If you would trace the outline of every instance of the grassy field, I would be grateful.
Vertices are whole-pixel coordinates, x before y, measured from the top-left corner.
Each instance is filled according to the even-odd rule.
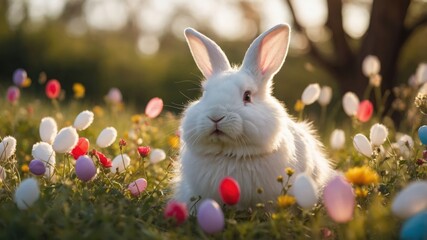
[[[381,105],[374,106],[373,116],[360,122],[357,116],[349,117],[344,114],[340,102],[325,106],[322,114],[312,110],[318,107],[295,105],[300,120],[313,117],[315,127],[323,130],[319,134],[326,146],[326,153],[334,163],[337,170],[342,172],[352,185],[355,200],[354,213],[349,221],[338,223],[330,215],[321,199],[313,208],[301,209],[293,196],[279,197],[279,202],[263,203],[248,211],[238,211],[231,206],[223,206],[225,229],[215,234],[207,234],[199,226],[195,216],[191,216],[182,224],[178,225],[171,219],[164,218],[164,210],[171,193],[171,180],[174,174],[174,163],[178,160],[179,142],[177,134],[180,117],[163,111],[159,117],[149,118],[145,113],[138,113],[123,103],[110,103],[94,106],[79,98],[68,102],[47,99],[42,93],[39,98],[22,96],[20,100],[12,103],[4,98],[0,99],[0,137],[13,136],[17,142],[16,152],[9,158],[0,160],[0,165],[6,173],[0,184],[0,239],[309,239],[397,239],[404,220],[394,215],[390,207],[397,194],[411,182],[427,177],[427,164],[421,160],[424,148],[417,137],[417,129],[423,122],[424,115],[413,104],[419,87],[403,87],[396,89],[406,94],[397,96],[402,108],[394,107],[405,117],[398,126],[386,115],[380,118]],[[103,153],[110,159],[126,153],[132,161],[125,171],[114,174],[102,165],[95,156],[91,157],[98,171],[94,179],[87,182],[81,181],[76,175],[74,158],[68,153],[57,153],[53,177],[36,176],[29,171],[33,145],[40,141],[39,126],[42,118],[50,116],[56,121],[59,129],[72,125],[77,114],[87,109],[94,113],[94,121],[86,130],[78,131],[79,137],[85,137],[90,141],[89,154],[94,149]],[[383,123],[388,129],[387,141],[380,147],[375,147],[372,156],[361,155],[353,146],[353,137],[359,133],[369,136],[370,127],[376,123]],[[40,189],[40,196],[27,210],[20,210],[14,201],[15,192],[22,181],[28,178],[36,178]],[[97,135],[105,128],[111,126],[117,129],[117,136],[111,146],[102,149],[96,145]],[[136,149],[142,146],[164,150],[167,158],[157,163],[151,163],[149,157],[142,157]],[[329,139],[332,130],[339,127],[345,131],[345,146],[332,148]],[[148,184],[146,190],[136,197],[129,192],[128,185],[139,178],[145,178]],[[413,145],[401,139],[404,133],[414,141]],[[283,184],[285,189],[290,187],[278,176],[278,184]],[[270,205],[274,212],[265,212],[266,205]],[[342,122],[334,122],[338,115]]]

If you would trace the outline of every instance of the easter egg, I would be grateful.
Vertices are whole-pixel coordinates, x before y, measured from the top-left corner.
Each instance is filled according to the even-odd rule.
[[[76,129],[72,127],[65,127],[60,130],[54,140],[52,146],[53,150],[58,153],[66,153],[71,151],[76,145],[78,141],[78,135]]]
[[[157,97],[156,98],[152,98],[148,103],[145,110],[145,114],[150,118],[154,118],[158,116],[161,112],[163,108],[163,100]]]
[[[405,222],[400,232],[400,239],[427,239],[427,211],[424,211],[412,217]]]
[[[171,218],[175,220],[176,224],[180,225],[181,224],[186,221],[186,220],[188,217],[188,212],[187,207],[185,203],[174,200],[170,200],[167,204],[164,213],[164,217],[167,219]]]
[[[146,179],[142,178],[140,178],[133,182],[128,185],[128,189],[131,193],[134,196],[138,196],[145,190],[147,186],[147,182]]]
[[[418,130],[418,134],[419,138],[423,145],[427,145],[427,125],[425,125],[421,126]]]
[[[42,141],[47,143],[52,144],[57,134],[58,130],[56,121],[51,117],[46,117],[41,120],[39,128],[39,133],[42,140]]]
[[[96,143],[100,148],[105,148],[113,144],[116,139],[117,135],[117,130],[113,127],[108,127],[104,129],[103,129],[97,138]]]
[[[15,197],[14,199],[16,203],[18,208],[22,210],[25,210],[32,206],[38,199],[40,195],[40,191],[37,180],[33,178],[30,178],[23,180],[19,185],[15,192]]]
[[[36,159],[35,159],[31,161],[29,165],[29,168],[32,174],[39,176],[44,174],[46,170],[45,164],[40,160]]]
[[[124,171],[129,167],[131,159],[130,158],[127,154],[121,154],[117,156],[112,160],[112,165],[110,169],[112,173],[119,173]]]
[[[13,74],[13,81],[16,86],[23,86],[25,81],[27,78],[27,72],[23,69],[19,69],[21,68],[17,69],[16,69]]]
[[[78,131],[84,130],[89,127],[92,123],[94,119],[94,113],[90,111],[86,110],[77,115],[73,124],[73,125]]]
[[[84,182],[92,180],[96,174],[97,170],[91,158],[86,155],[81,155],[77,160],[75,167],[75,171],[78,178]]]
[[[327,184],[324,189],[323,196],[323,200],[328,214],[335,222],[340,223],[344,223],[349,221],[352,219],[355,205],[355,195],[352,186],[341,176],[337,176],[330,180]]]
[[[205,199],[200,205],[198,209],[197,216],[197,222],[204,232],[211,234],[219,232],[223,230],[225,224],[224,217],[222,210],[217,202],[211,199]]]
[[[397,195],[393,201],[392,206],[392,212],[397,216],[403,218],[407,218],[412,216],[422,211],[427,209],[427,181],[417,181],[411,183],[400,192]]]
[[[82,155],[83,155],[87,154],[90,145],[89,140],[83,137],[81,139],[80,137],[77,143],[77,144],[70,153],[76,160]]]
[[[313,180],[305,173],[300,173],[296,178],[292,187],[294,195],[298,204],[302,207],[306,209],[308,209],[312,208],[316,204],[318,200],[317,193],[317,189],[315,188],[315,184]]]
[[[240,187],[237,181],[231,177],[225,177],[220,183],[219,187],[219,191],[221,198],[223,202],[229,205],[233,205],[237,204],[240,199]]]
[[[159,162],[165,159],[166,158],[166,154],[164,150],[160,149],[155,149],[151,151],[150,156],[150,162],[154,164]]]

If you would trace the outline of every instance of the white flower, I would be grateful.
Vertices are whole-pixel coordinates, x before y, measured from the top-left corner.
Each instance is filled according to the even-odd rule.
[[[7,176],[6,171],[3,167],[0,166],[0,182],[5,179],[6,179]]]
[[[38,199],[40,195],[40,191],[39,188],[38,183],[34,178],[29,178],[22,181],[16,190],[14,199],[19,209],[24,210],[32,206]]]
[[[165,159],[166,157],[166,152],[165,154],[164,150],[160,149],[153,149],[150,154],[150,162],[154,164],[159,162]]]
[[[343,130],[339,129],[335,129],[332,133],[330,139],[330,144],[332,149],[338,150],[343,148],[345,143],[345,134]]]
[[[50,144],[52,144],[58,132],[57,125],[56,121],[51,117],[46,117],[41,120],[39,128],[39,132],[41,140]]]
[[[405,188],[400,192],[397,195],[393,201],[392,206],[392,212],[399,217],[404,218],[408,218],[418,213],[427,209],[427,181],[417,181],[411,183]]]
[[[116,139],[117,135],[117,130],[113,127],[108,127],[104,129],[103,129],[99,135],[96,141],[96,144],[101,148],[105,148],[113,144]]]
[[[355,116],[357,113],[358,108],[360,103],[359,99],[354,92],[347,92],[343,97],[343,98],[342,102],[345,113],[349,116]]]
[[[302,94],[301,100],[305,105],[309,105],[313,103],[319,98],[320,92],[321,91],[320,88],[319,84],[315,83],[317,84],[311,84],[306,87]]]
[[[365,76],[369,77],[370,76],[379,73],[381,65],[379,60],[377,56],[369,55],[364,58],[362,65],[362,70]]]
[[[54,172],[56,161],[56,155],[51,145],[45,142],[41,142],[34,144],[32,150],[32,155],[34,159],[36,159],[40,160],[44,163],[46,168],[45,177],[49,179],[50,178],[51,178]]]
[[[405,134],[398,138],[397,144],[401,154],[405,157],[408,158],[411,156],[412,152],[412,148],[414,147],[414,143],[413,139],[409,135]]]
[[[386,127],[384,125],[377,123],[372,126],[370,130],[370,136],[371,144],[375,146],[379,146],[383,144],[386,140],[388,135],[388,131]]]
[[[297,203],[302,207],[306,209],[310,209],[317,203],[318,199],[317,192],[314,181],[305,173],[300,173],[295,179],[294,183],[292,187],[294,196],[295,196]]]
[[[16,140],[15,138],[11,136],[8,136],[3,138],[3,141],[0,142],[0,160],[4,160],[9,158],[13,156],[16,150]]]
[[[373,153],[373,150],[371,144],[365,135],[359,133],[354,136],[353,143],[354,146],[358,152],[368,157],[371,157]]]
[[[94,113],[90,111],[86,110],[82,112],[78,114],[78,115],[75,119],[73,126],[79,131],[84,130],[89,127],[92,123],[94,119]]]
[[[130,157],[126,154],[122,154],[115,157],[112,162],[112,166],[110,169],[112,173],[121,172],[125,171],[129,166],[130,164]]]
[[[60,153],[65,153],[69,152],[77,145],[79,136],[75,128],[73,127],[65,127],[60,130],[53,143],[52,146],[55,152]]]
[[[332,96],[332,88],[328,86],[323,86],[321,89],[319,99],[318,97],[318,101],[321,106],[325,106],[329,104],[331,100]]]
[[[427,82],[427,63],[422,63],[420,64],[419,64],[416,70],[415,76],[416,82],[419,84],[417,85]]]

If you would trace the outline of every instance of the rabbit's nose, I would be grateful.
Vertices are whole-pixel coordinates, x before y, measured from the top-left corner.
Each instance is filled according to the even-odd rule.
[[[220,117],[208,117],[212,122],[217,123],[224,119],[226,117],[224,116]]]

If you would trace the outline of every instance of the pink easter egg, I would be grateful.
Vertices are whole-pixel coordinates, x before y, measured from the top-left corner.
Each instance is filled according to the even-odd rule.
[[[148,103],[145,110],[145,114],[150,118],[156,118],[161,112],[163,108],[163,102],[161,98],[155,97],[156,98],[152,98]]]
[[[142,178],[140,178],[133,182],[128,185],[128,189],[131,193],[134,196],[138,196],[145,190],[147,186],[147,182],[146,179]]]
[[[328,214],[335,222],[342,223],[348,222],[352,219],[355,205],[355,195],[353,191],[352,186],[345,180],[343,176],[336,176],[325,186],[323,194],[323,200]]]

